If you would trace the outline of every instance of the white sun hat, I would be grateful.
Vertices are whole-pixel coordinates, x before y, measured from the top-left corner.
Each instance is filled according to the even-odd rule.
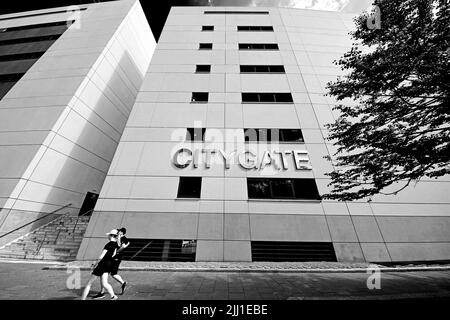
[[[105,234],[109,236],[110,235],[117,236],[118,235],[118,231],[119,230],[115,229],[113,230],[108,233]]]

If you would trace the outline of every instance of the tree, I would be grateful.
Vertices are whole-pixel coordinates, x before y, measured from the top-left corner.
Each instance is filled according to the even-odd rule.
[[[380,193],[388,186],[395,185],[395,194],[423,177],[436,178],[450,173],[450,8],[447,0],[375,0],[374,4],[381,14],[381,28],[370,28],[371,13],[366,12],[355,19],[357,29],[350,34],[355,42],[350,50],[337,63],[345,74],[327,85],[328,94],[335,97],[339,104],[333,107],[340,115],[336,122],[328,126],[330,133],[328,139],[337,146],[337,152],[334,156],[335,171],[330,173],[332,190],[324,198],[346,201],[365,198]],[[357,107],[343,104],[344,99],[357,100]]]

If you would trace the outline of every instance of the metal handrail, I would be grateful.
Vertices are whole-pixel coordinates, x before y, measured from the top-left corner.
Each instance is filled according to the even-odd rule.
[[[92,209],[82,214],[77,216],[77,220],[73,229],[73,234],[79,222],[80,218],[81,218],[88,215],[90,213],[94,212],[95,210],[96,209]],[[44,244],[47,240],[47,231],[46,231],[43,238],[40,242],[40,243],[35,252],[36,256],[38,254],[44,245]],[[56,237],[53,243],[55,245],[57,244],[59,237],[61,233],[61,229],[59,229]],[[66,226],[65,231],[69,231],[69,228],[67,227]],[[65,215],[61,217],[61,219],[66,216],[67,215]],[[64,224],[63,227],[64,229]]]
[[[96,209],[92,209],[80,215],[78,215],[74,228],[72,229],[72,233],[73,237],[71,238],[75,238],[74,234],[79,222],[80,218],[87,216],[89,214],[94,212],[95,210]],[[57,242],[61,233],[61,229],[57,231],[59,232],[58,233],[55,239],[54,244],[57,244]],[[43,242],[45,241],[46,235],[45,233]],[[65,231],[69,231],[68,227],[67,229],[66,227]]]
[[[23,228],[32,224],[36,222],[44,219],[51,215],[53,215],[58,212],[63,210],[71,206],[73,204],[71,203],[70,203],[46,215],[28,223],[24,225],[6,233],[0,236],[0,240],[1,239],[13,233],[18,231]]]
[[[151,241],[141,249],[128,260],[132,261],[135,258],[142,252],[151,245],[153,241]]]
[[[72,231],[72,234],[74,234],[77,226],[78,226],[78,225],[80,218],[87,216],[89,214],[94,212],[95,210],[96,209],[92,209],[83,214],[78,216],[77,220],[74,227]]]

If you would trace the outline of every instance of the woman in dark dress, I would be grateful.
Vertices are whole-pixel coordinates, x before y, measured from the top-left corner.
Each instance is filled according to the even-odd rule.
[[[109,242],[105,246],[99,258],[99,262],[96,263],[91,278],[87,284],[85,288],[82,296],[82,300],[86,300],[89,293],[92,285],[99,276],[103,288],[105,288],[108,293],[111,297],[111,300],[117,300],[118,298],[114,293],[112,286],[108,282],[108,276],[111,271],[114,262],[112,258],[116,255],[117,249],[117,244],[118,230],[112,230],[108,235]]]

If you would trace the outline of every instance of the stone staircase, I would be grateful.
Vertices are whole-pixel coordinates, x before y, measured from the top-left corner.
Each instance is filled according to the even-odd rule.
[[[0,259],[13,259],[46,260],[66,262],[75,260],[80,246],[90,220],[89,216],[80,217],[72,215],[64,215],[24,236],[5,246],[0,248]]]

